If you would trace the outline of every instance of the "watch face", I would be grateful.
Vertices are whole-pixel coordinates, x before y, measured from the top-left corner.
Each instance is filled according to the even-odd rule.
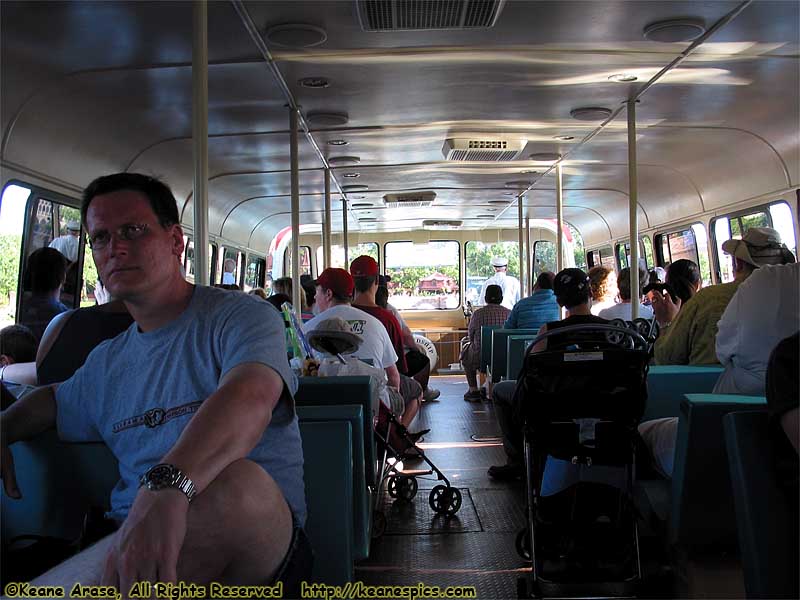
[[[148,472],[147,477],[149,484],[155,487],[166,486],[170,485],[173,479],[174,473],[173,467],[170,465],[164,464],[160,464],[155,466]]]

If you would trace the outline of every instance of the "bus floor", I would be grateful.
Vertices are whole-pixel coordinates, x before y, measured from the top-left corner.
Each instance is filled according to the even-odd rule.
[[[431,428],[421,445],[429,458],[462,493],[462,506],[455,516],[448,518],[437,515],[428,504],[429,490],[438,484],[435,475],[418,479],[418,493],[412,501],[393,500],[384,490],[379,506],[388,519],[384,536],[373,540],[369,558],[355,565],[355,579],[371,586],[437,586],[443,589],[449,586],[474,586],[477,598],[517,598],[517,579],[530,571],[530,563],[520,558],[515,549],[515,536],[525,525],[524,485],[521,481],[507,482],[491,480],[486,473],[489,466],[506,462],[492,403],[487,402],[471,403],[462,400],[467,389],[464,376],[451,375],[432,379],[432,386],[442,391],[439,401],[424,403],[413,429]],[[724,585],[723,581],[742,578],[739,569],[724,562],[712,568],[673,568],[660,537],[646,527],[639,527],[644,582],[637,596],[649,598],[700,597],[743,597],[738,586]],[[422,469],[428,465],[423,462],[407,464],[407,468]]]

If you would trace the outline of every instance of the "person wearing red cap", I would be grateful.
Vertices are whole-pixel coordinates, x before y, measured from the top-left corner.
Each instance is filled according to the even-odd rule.
[[[344,319],[350,326],[352,332],[360,335],[363,341],[353,356],[371,362],[373,366],[384,369],[387,376],[389,392],[390,409],[399,416],[399,420],[406,428],[416,415],[419,405],[417,396],[421,395],[421,387],[411,380],[416,386],[417,390],[412,390],[407,377],[402,378],[396,366],[397,356],[386,329],[379,320],[364,311],[350,305],[354,290],[354,279],[345,269],[329,268],[323,271],[315,282],[316,288],[315,303],[319,308],[319,313],[304,325],[304,331],[310,332],[316,329],[320,322],[336,317]],[[405,447],[400,440],[394,440],[392,444],[396,449],[401,450]]]

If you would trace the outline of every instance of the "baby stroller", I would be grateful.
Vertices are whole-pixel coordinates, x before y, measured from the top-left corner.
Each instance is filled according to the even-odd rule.
[[[444,482],[434,486],[428,497],[429,504],[436,514],[448,517],[455,515],[462,505],[462,495],[459,489],[452,486],[446,477],[416,444],[420,434],[412,434],[400,423],[395,414],[381,404],[379,419],[375,429],[376,441],[381,450],[380,477],[378,483],[373,516],[373,537],[380,537],[385,531],[387,523],[386,516],[379,508],[384,482],[389,496],[400,501],[411,502],[418,492],[418,478],[432,480]],[[404,469],[402,460],[420,459],[428,465],[429,469]]]
[[[646,402],[646,378],[654,330],[652,323],[642,320],[632,324],[588,324],[558,328],[539,336],[533,343],[549,337],[547,351],[526,354],[517,389],[524,430],[524,452],[526,472],[527,527],[518,534],[516,542],[518,553],[531,560],[531,574],[519,579],[519,597],[561,596],[629,596],[641,579],[637,520],[633,500],[636,430]],[[598,483],[579,483],[558,494],[557,502],[541,496],[543,477],[548,457],[569,462],[566,467],[575,471],[600,466],[624,467],[624,489],[620,490]],[[557,506],[561,512],[542,509]]]

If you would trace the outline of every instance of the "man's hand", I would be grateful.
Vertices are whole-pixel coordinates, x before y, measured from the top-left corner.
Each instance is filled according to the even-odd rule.
[[[4,441],[0,443],[0,477],[3,481],[3,485],[5,492],[10,498],[21,499],[22,495],[17,485],[13,456],[8,445]]]
[[[188,504],[186,496],[176,488],[156,491],[141,488],[122,527],[116,534],[116,538],[106,558],[101,584],[118,586],[123,598],[127,598],[133,584],[140,581],[177,583],[177,561],[186,535]]]
[[[661,293],[652,289],[648,294],[656,319],[660,325],[670,324],[675,319],[680,309],[682,303],[680,298],[676,298],[677,302],[673,302],[669,293]]]

